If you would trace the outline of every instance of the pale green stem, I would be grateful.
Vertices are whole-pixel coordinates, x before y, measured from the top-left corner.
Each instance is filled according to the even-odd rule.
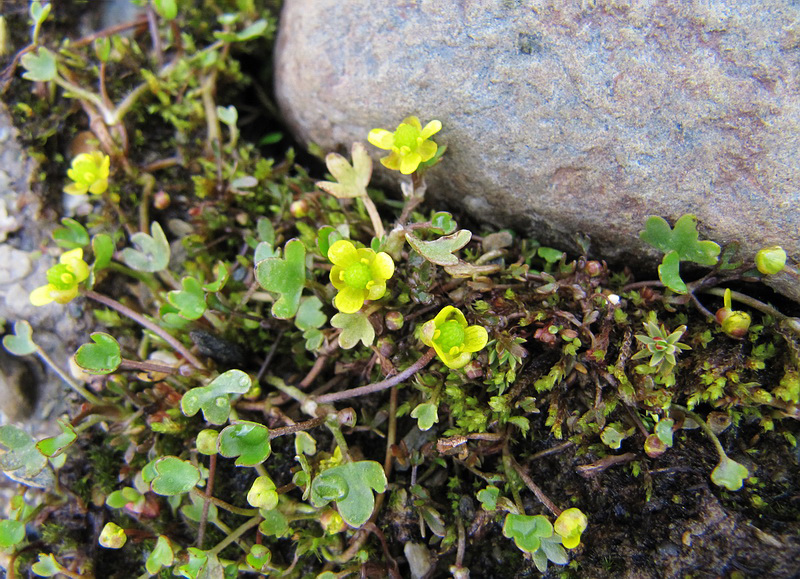
[[[249,509],[237,507],[215,497],[206,494],[194,487],[191,492],[192,492],[205,501],[208,500],[216,506],[235,514],[252,517],[258,515],[258,509]]]
[[[46,364],[61,377],[63,381],[82,397],[92,404],[98,406],[102,405],[101,401],[77,382],[77,381],[64,371],[57,365],[54,362],[41,348],[37,346],[37,354]]]
[[[337,415],[329,415],[325,421],[325,425],[332,433],[336,442],[340,449],[345,462],[351,462],[352,460],[349,454],[349,448],[347,443],[341,430]]]
[[[725,460],[728,459],[727,455],[724,450],[716,435],[701,416],[685,407],[675,404],[671,404],[672,407],[682,412],[694,420],[705,434],[710,438],[721,460]]]
[[[228,545],[237,540],[250,529],[258,525],[263,520],[261,516],[257,515],[247,521],[234,530],[223,540],[208,552],[211,554],[216,555],[226,548]]]
[[[385,230],[380,216],[374,203],[368,195],[361,197],[371,221],[376,236],[379,240],[385,236]]]

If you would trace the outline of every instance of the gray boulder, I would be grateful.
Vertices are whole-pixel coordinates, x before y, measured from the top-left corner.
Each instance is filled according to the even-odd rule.
[[[637,239],[647,215],[660,215],[673,222],[683,213],[697,214],[704,236],[722,243],[738,240],[749,254],[767,245],[778,244],[799,259],[800,116],[800,6],[789,0],[724,0],[664,3],[597,0],[563,3],[515,0],[375,2],[371,0],[284,0],[276,55],[276,97],[293,132],[303,142],[342,152],[376,126],[393,130],[406,115],[440,119],[445,127],[435,140],[450,147],[442,164],[428,174],[429,195],[495,226],[512,226],[544,242],[576,250],[576,233],[589,234],[594,253],[616,262],[656,265],[658,254]],[[786,278],[780,290],[800,300],[797,281]]]

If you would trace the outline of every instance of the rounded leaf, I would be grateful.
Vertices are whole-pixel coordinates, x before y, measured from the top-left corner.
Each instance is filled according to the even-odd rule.
[[[75,355],[75,361],[80,368],[91,374],[97,374],[102,375],[114,372],[119,366],[121,362],[121,358],[120,347],[116,340],[109,334],[101,332],[95,332],[90,336],[95,344],[85,344],[79,348]]]
[[[151,490],[157,494],[167,496],[173,496],[188,492],[197,485],[201,478],[200,471],[193,465],[174,456],[169,456],[158,459],[153,466],[156,474],[151,483]]]

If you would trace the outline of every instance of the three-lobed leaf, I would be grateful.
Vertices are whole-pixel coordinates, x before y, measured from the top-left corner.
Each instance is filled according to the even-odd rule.
[[[203,288],[198,280],[190,275],[182,279],[181,284],[183,289],[170,291],[167,295],[167,299],[170,304],[177,309],[179,315],[189,320],[194,320],[198,319],[205,313],[206,307],[206,300]]]
[[[645,228],[640,234],[640,239],[665,253],[676,251],[680,261],[689,261],[708,266],[716,265],[721,248],[719,245],[709,240],[700,241],[696,216],[689,214],[685,214],[679,218],[675,224],[674,228],[670,228],[668,222],[659,216],[651,216],[646,220]]]
[[[35,440],[25,431],[14,425],[0,426],[0,444],[8,450],[0,456],[0,469],[9,472],[22,469],[25,477],[30,478],[42,471],[47,463],[46,457],[37,449]]]
[[[16,356],[24,356],[38,352],[38,347],[32,339],[32,329],[29,323],[23,319],[14,323],[14,334],[10,334],[3,337],[3,346],[12,354]]]
[[[27,80],[38,82],[46,82],[54,80],[57,76],[57,68],[56,57],[54,53],[44,47],[40,47],[36,52],[28,52],[21,57],[20,62],[22,66],[26,71],[22,76]]]
[[[458,264],[459,260],[453,253],[466,245],[471,240],[472,234],[469,230],[459,230],[458,232],[444,236],[432,241],[424,241],[411,232],[406,232],[406,239],[415,250],[426,259],[435,264],[443,266],[452,266]]]
[[[0,520],[0,548],[6,549],[14,546],[22,542],[25,538],[25,524],[19,521],[10,519],[8,520]]]
[[[141,231],[131,235],[131,242],[135,248],[125,248],[121,253],[121,259],[133,270],[153,273],[166,269],[169,263],[170,255],[170,247],[162,228],[158,222],[153,222],[151,226],[151,236]]]
[[[144,481],[150,483],[150,488],[154,493],[165,496],[173,496],[188,492],[197,485],[201,477],[200,471],[194,465],[175,456],[167,456],[158,459],[152,464],[152,468],[143,472]]]
[[[366,187],[369,183],[372,172],[372,160],[363,143],[357,142],[352,145],[351,152],[353,162],[352,166],[342,155],[335,153],[329,153],[326,157],[326,165],[331,174],[335,178],[336,182],[325,181],[317,182],[317,186],[324,191],[340,199],[362,197],[367,197]]]
[[[184,414],[189,417],[194,416],[198,411],[202,410],[205,420],[212,424],[221,425],[227,421],[230,411],[230,396],[237,394],[244,394],[250,389],[252,382],[249,376],[240,370],[234,369],[226,372],[217,377],[207,386],[192,388],[183,395],[181,402],[181,407]]]
[[[679,294],[685,294],[689,291],[685,283],[681,278],[679,269],[680,265],[680,258],[677,251],[670,251],[664,255],[662,262],[658,267],[659,278],[666,287]]]
[[[172,566],[174,561],[174,555],[172,547],[167,537],[160,534],[153,550],[148,557],[145,565],[146,569],[151,575],[155,575],[163,568],[168,568]]]
[[[54,230],[52,234],[52,238],[58,246],[68,250],[85,247],[89,244],[90,240],[88,232],[82,224],[71,218],[66,217],[61,220],[63,227],[59,227]]]
[[[339,312],[331,318],[331,325],[342,330],[339,336],[339,344],[341,348],[346,349],[354,348],[360,340],[367,347],[371,346],[374,340],[375,334],[374,328],[365,314],[359,312],[348,314]]]
[[[506,516],[503,528],[503,534],[505,537],[512,538],[519,549],[529,553],[533,553],[538,550],[541,544],[541,539],[553,536],[553,527],[549,520],[543,515],[536,515],[534,516],[509,513]]]
[[[58,456],[60,454],[77,439],[77,433],[68,421],[61,419],[58,422],[61,433],[55,436],[43,439],[36,444],[36,448],[46,457],[51,458]]]
[[[340,515],[347,524],[357,528],[362,526],[370,517],[374,508],[375,501],[372,491],[379,493],[386,492],[387,480],[382,466],[374,461],[360,461],[347,463],[327,469],[314,478],[312,482],[310,496],[312,504],[319,509],[333,500],[336,504]]]
[[[219,454],[229,458],[237,457],[236,466],[255,466],[264,462],[271,452],[269,433],[268,427],[258,423],[247,421],[239,421],[228,426],[221,431],[217,440]]]
[[[78,366],[88,373],[102,375],[114,372],[119,366],[122,359],[119,345],[113,336],[102,332],[96,332],[89,335],[94,343],[82,345],[75,354],[75,361]]]
[[[722,458],[711,474],[711,479],[714,484],[724,487],[731,491],[737,491],[741,489],[744,481],[749,475],[748,469],[743,465],[727,457]]]
[[[296,313],[300,304],[300,297],[306,281],[305,270],[305,260],[306,252],[305,247],[299,239],[292,239],[286,243],[284,250],[284,257],[272,257],[259,261],[256,266],[256,278],[261,287],[268,291],[278,293],[279,297],[272,306],[272,316],[281,319],[291,319]]]
[[[422,431],[427,431],[439,420],[438,415],[438,405],[429,402],[417,405],[411,412],[411,417],[416,419],[418,422],[418,428]]]

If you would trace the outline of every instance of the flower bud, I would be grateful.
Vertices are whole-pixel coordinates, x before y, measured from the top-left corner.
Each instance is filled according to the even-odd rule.
[[[154,207],[159,210],[163,210],[169,207],[171,201],[170,196],[166,191],[160,190],[154,195],[153,204]]]
[[[786,252],[779,246],[773,246],[764,248],[757,252],[755,259],[756,266],[759,272],[766,275],[778,274],[784,267],[786,262],[787,256]]]
[[[197,434],[196,441],[196,449],[202,454],[210,456],[217,454],[217,444],[218,432],[212,429],[204,429]]]
[[[296,219],[302,218],[308,215],[309,210],[309,206],[308,202],[304,199],[300,199],[291,203],[289,210],[291,215]]]
[[[404,322],[404,317],[402,313],[398,311],[389,311],[385,316],[385,322],[386,328],[390,331],[396,331],[402,329]]]
[[[729,336],[736,339],[741,339],[746,336],[751,323],[751,319],[750,315],[742,311],[732,311],[726,316],[725,316],[721,324],[723,332]]]

